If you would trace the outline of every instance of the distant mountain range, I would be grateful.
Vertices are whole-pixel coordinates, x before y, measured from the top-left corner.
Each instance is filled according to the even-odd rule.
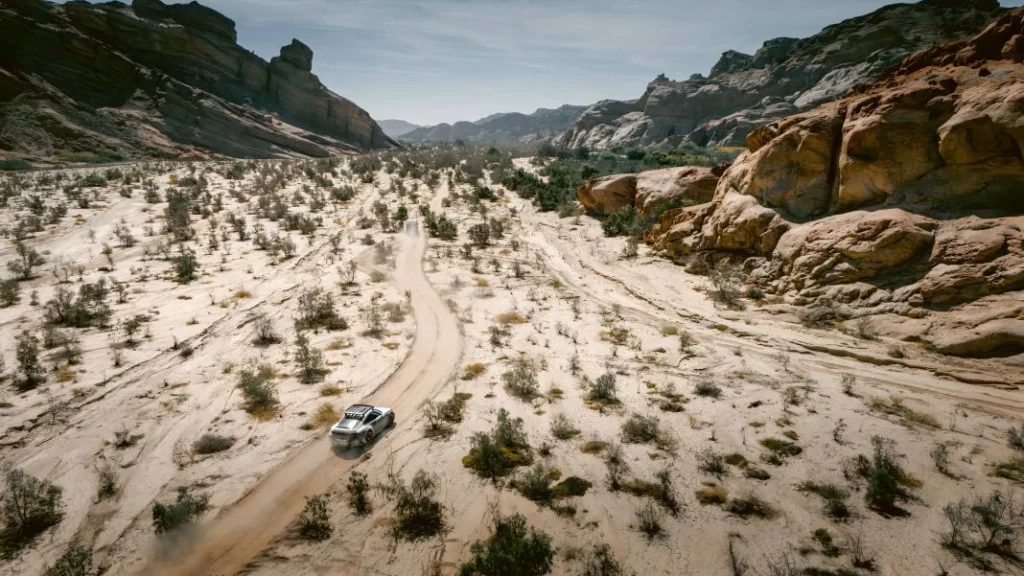
[[[378,123],[386,135],[392,138],[397,138],[420,127],[420,126],[403,120],[395,119],[379,120]]]
[[[413,143],[448,143],[460,140],[471,142],[535,142],[563,132],[572,126],[586,106],[564,105],[555,109],[540,108],[531,114],[525,114],[514,112],[493,114],[472,122],[462,121],[451,124],[444,123],[432,126],[420,127],[399,135],[389,133],[385,120],[382,124],[386,133],[403,141]]]
[[[855,86],[873,81],[909,54],[939,44],[971,38],[1004,12],[997,0],[923,0],[915,4],[895,4],[824,28],[821,32],[807,38],[777,38],[766,41],[754,55],[726,51],[707,77],[696,73],[686,80],[671,80],[662,75],[652,81],[639,99],[628,101],[604,100],[589,107],[576,121],[574,126],[554,139],[555,144],[573,148],[586,146],[593,149],[661,145],[675,146],[686,140],[704,146],[744,146],[746,137],[754,128],[848,94]]]

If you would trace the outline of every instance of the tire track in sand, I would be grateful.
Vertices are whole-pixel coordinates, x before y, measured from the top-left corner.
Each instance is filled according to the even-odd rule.
[[[221,511],[217,517],[202,527],[193,547],[171,562],[156,563],[143,569],[140,574],[167,576],[222,575],[235,574],[267,547],[302,511],[305,496],[324,492],[362,459],[344,459],[336,455],[326,435],[311,442],[281,464],[234,505]],[[462,340],[457,319],[426,279],[421,265],[427,241],[417,222],[411,221],[404,236],[395,273],[395,281],[402,289],[410,291],[417,330],[411,351],[399,368],[381,385],[361,400],[394,408],[398,419],[397,427],[381,437],[373,446],[374,451],[386,450],[389,444],[408,440],[417,434],[412,417],[419,405],[437,392],[457,369],[461,354]]]

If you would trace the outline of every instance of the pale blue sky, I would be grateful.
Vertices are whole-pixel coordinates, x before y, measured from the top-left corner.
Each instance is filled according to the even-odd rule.
[[[397,118],[420,124],[472,120],[494,112],[513,111],[531,112],[538,107],[555,107],[565,103],[588,104],[604,98],[631,99],[641,95],[647,83],[661,72],[679,80],[696,72],[707,73],[722,52],[731,48],[752,54],[766,39],[781,36],[807,37],[828,25],[893,3],[888,0],[322,0],[202,0],[237,22],[240,44],[269,59],[294,37],[314,48],[314,71],[329,88],[358,103],[378,119]],[[1020,5],[1024,0],[1009,0],[1001,3]]]

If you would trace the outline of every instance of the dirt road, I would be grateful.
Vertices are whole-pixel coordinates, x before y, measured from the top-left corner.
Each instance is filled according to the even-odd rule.
[[[205,525],[195,547],[173,562],[150,567],[141,573],[170,576],[199,575],[228,575],[238,572],[292,522],[302,510],[305,497],[325,491],[359,463],[362,459],[337,455],[331,448],[328,438],[324,436],[306,446],[282,464],[236,504]],[[372,447],[374,454],[387,454],[389,445],[400,444],[419,434],[413,419],[420,404],[434,395],[449,379],[457,368],[461,356],[462,340],[457,320],[423,275],[422,260],[427,241],[416,222],[411,222],[401,240],[394,281],[410,294],[418,331],[411,352],[394,374],[362,400],[368,403],[394,407],[398,420],[396,427],[381,437]]]

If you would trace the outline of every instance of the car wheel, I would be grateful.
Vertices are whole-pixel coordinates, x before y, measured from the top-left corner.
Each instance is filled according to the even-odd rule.
[[[363,441],[364,446],[371,444],[374,438],[374,434],[373,430],[368,430],[364,437],[364,443]]]
[[[388,425],[387,427],[389,428],[394,427],[395,423],[395,417],[393,413],[389,415]]]

